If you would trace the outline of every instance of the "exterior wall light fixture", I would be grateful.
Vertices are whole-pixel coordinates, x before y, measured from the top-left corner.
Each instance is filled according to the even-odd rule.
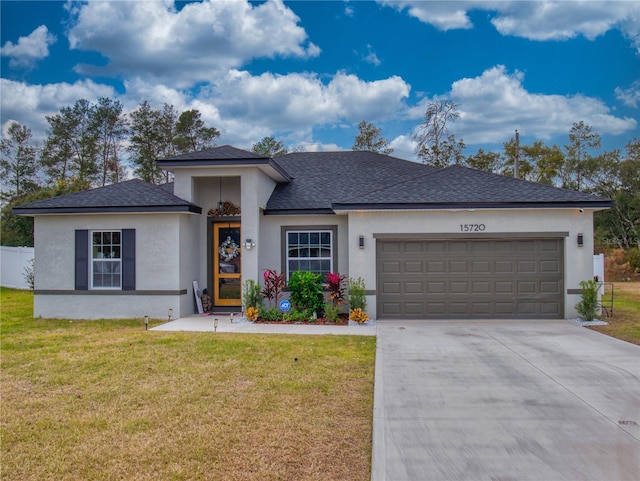
[[[584,237],[582,233],[578,233],[580,234],[577,234],[577,244],[579,247],[583,247],[584,243]]]
[[[359,247],[360,249],[364,249],[364,245],[365,245],[364,241],[364,237],[365,236],[361,235],[359,237]]]

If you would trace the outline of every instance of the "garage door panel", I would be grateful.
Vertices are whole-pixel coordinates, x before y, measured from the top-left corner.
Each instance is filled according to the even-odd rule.
[[[472,294],[490,294],[492,291],[492,283],[488,281],[473,281],[471,284],[471,290]]]
[[[433,319],[482,317],[513,318],[562,318],[564,307],[563,239],[469,239],[471,240],[377,241],[378,311],[380,319],[389,318]]]
[[[422,273],[424,272],[423,263],[422,261],[418,261],[410,260],[412,261],[407,261],[403,263],[403,265],[402,272],[410,274],[411,273]]]
[[[468,283],[465,281],[455,281],[449,283],[449,290],[448,290],[450,294],[469,294],[469,290]]]
[[[449,272],[452,273],[462,273],[467,274],[468,272],[468,261],[453,260],[449,262]]]
[[[426,264],[426,273],[430,273],[434,274],[439,273],[445,273],[446,271],[446,265],[444,261],[427,261]]]
[[[517,271],[519,274],[524,273],[535,273],[537,270],[536,261],[534,260],[521,260],[523,261],[518,261],[517,266]]]
[[[400,261],[396,260],[391,260],[393,261],[383,261],[382,264],[382,272],[385,274],[400,274],[401,272],[401,265]]]
[[[402,245],[404,246],[403,251],[407,254],[421,254],[423,253],[424,243],[422,242],[406,242]]]
[[[390,294],[392,295],[396,295],[401,293],[401,282],[398,281],[394,282],[390,281],[382,284],[382,295],[386,295]]]
[[[494,265],[495,265],[495,273],[513,274],[515,271],[515,265],[514,261],[510,260],[496,260]]]
[[[405,293],[408,294],[416,294],[423,295],[424,291],[424,284],[421,282],[405,282],[404,285]]]
[[[561,270],[561,266],[559,261],[555,260],[540,260],[540,273],[559,273]]]
[[[492,270],[492,265],[491,261],[487,260],[478,260],[476,261],[472,261],[471,264],[472,273],[480,275],[481,274],[489,274]]]
[[[514,293],[515,290],[513,281],[498,281],[494,283],[495,287],[495,292],[498,294],[510,294]]]

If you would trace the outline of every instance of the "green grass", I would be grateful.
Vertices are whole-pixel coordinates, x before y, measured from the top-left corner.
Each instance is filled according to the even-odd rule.
[[[375,338],[356,336],[295,336],[146,332],[140,319],[91,321],[37,320],[32,317],[32,293],[4,289],[0,290],[0,344],[1,352],[0,391],[2,402],[0,417],[2,480],[53,479],[124,479],[309,480],[366,480],[370,475]]]
[[[605,320],[610,324],[604,326],[594,326],[592,329],[605,334],[636,344],[640,345],[640,282],[618,282],[614,284],[613,294],[614,302],[613,315]],[[607,291],[603,299],[610,295]]]

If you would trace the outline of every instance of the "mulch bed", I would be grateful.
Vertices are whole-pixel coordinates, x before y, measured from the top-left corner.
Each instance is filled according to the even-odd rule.
[[[316,320],[311,319],[306,321],[269,321],[259,317],[253,323],[262,324],[291,324],[304,325],[308,324],[315,325],[343,325],[345,326],[349,324],[347,314],[340,314],[338,321],[334,322],[321,317]]]

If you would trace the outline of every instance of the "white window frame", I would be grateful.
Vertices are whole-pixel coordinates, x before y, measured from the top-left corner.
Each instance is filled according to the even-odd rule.
[[[329,270],[326,272],[334,272],[335,244],[336,240],[335,229],[322,227],[314,228],[312,226],[305,228],[287,228],[284,233],[284,260],[286,275],[286,279],[289,280],[292,272],[290,268],[290,261],[329,261]],[[325,233],[329,234],[329,248],[330,252],[328,256],[304,257],[290,257],[289,254],[290,249],[289,238],[289,234],[316,234],[316,233],[320,235]],[[323,245],[319,243],[318,246]]]
[[[91,290],[121,290],[122,288],[123,269],[122,260],[122,231],[117,229],[113,230],[109,229],[103,229],[99,230],[89,230],[89,249],[90,257],[89,261],[90,269],[89,275],[90,287]],[[120,244],[108,244],[110,245],[119,247],[119,257],[94,257],[94,247],[96,246],[93,242],[94,234],[101,233],[118,233],[120,236]],[[115,286],[94,286],[94,268],[96,262],[104,264],[118,264],[119,268],[119,285]],[[98,246],[103,247],[107,245],[101,242]]]

